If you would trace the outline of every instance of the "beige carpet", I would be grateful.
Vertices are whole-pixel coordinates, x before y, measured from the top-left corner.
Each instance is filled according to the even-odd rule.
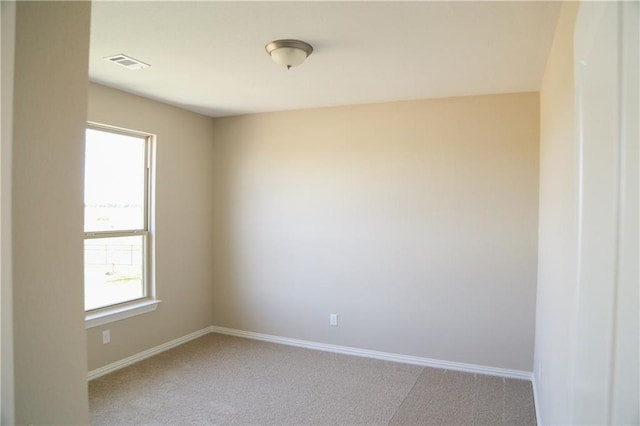
[[[295,425],[356,424],[441,424],[536,425],[530,382],[443,370],[304,349],[216,334],[210,334],[90,382],[89,387],[92,424],[99,425],[158,424],[187,425],[227,424],[280,424]]]

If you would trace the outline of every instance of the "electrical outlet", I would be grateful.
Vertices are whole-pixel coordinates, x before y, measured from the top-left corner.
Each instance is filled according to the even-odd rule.
[[[330,325],[333,326],[337,326],[338,324],[338,315],[336,314],[330,314]]]
[[[110,331],[109,329],[102,331],[102,342],[103,344],[107,344],[110,343]]]

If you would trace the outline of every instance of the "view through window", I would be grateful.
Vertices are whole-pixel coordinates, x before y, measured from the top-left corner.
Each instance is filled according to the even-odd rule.
[[[84,254],[85,310],[89,311],[142,299],[150,295],[147,269],[148,265],[149,241],[149,152],[150,136],[91,126],[86,131],[85,153],[84,200],[85,207],[84,228],[85,233]]]

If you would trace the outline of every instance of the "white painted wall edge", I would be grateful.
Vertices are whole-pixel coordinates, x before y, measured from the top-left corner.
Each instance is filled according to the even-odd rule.
[[[542,422],[540,416],[540,411],[538,403],[539,399],[538,400],[537,384],[535,376],[535,374],[532,374],[532,376],[531,380],[533,393],[534,405],[534,411],[536,416],[536,420],[537,426],[542,426]]]
[[[532,381],[533,377],[532,372],[499,368],[419,357],[354,348],[345,346],[334,345],[251,332],[214,326],[210,326],[139,353],[91,371],[88,374],[88,380],[92,380],[125,367],[212,332],[222,334],[287,345],[330,352],[351,355],[429,367],[502,377],[520,379]],[[535,402],[537,406],[537,398],[535,398],[535,384],[533,384]]]

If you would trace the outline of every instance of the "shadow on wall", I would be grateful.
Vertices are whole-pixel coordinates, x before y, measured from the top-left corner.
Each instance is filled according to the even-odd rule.
[[[402,354],[527,371],[532,369],[537,243],[538,142],[538,93],[525,93],[306,110],[215,119],[215,292],[214,325],[235,329]],[[329,313],[340,314],[340,327],[329,327]]]

